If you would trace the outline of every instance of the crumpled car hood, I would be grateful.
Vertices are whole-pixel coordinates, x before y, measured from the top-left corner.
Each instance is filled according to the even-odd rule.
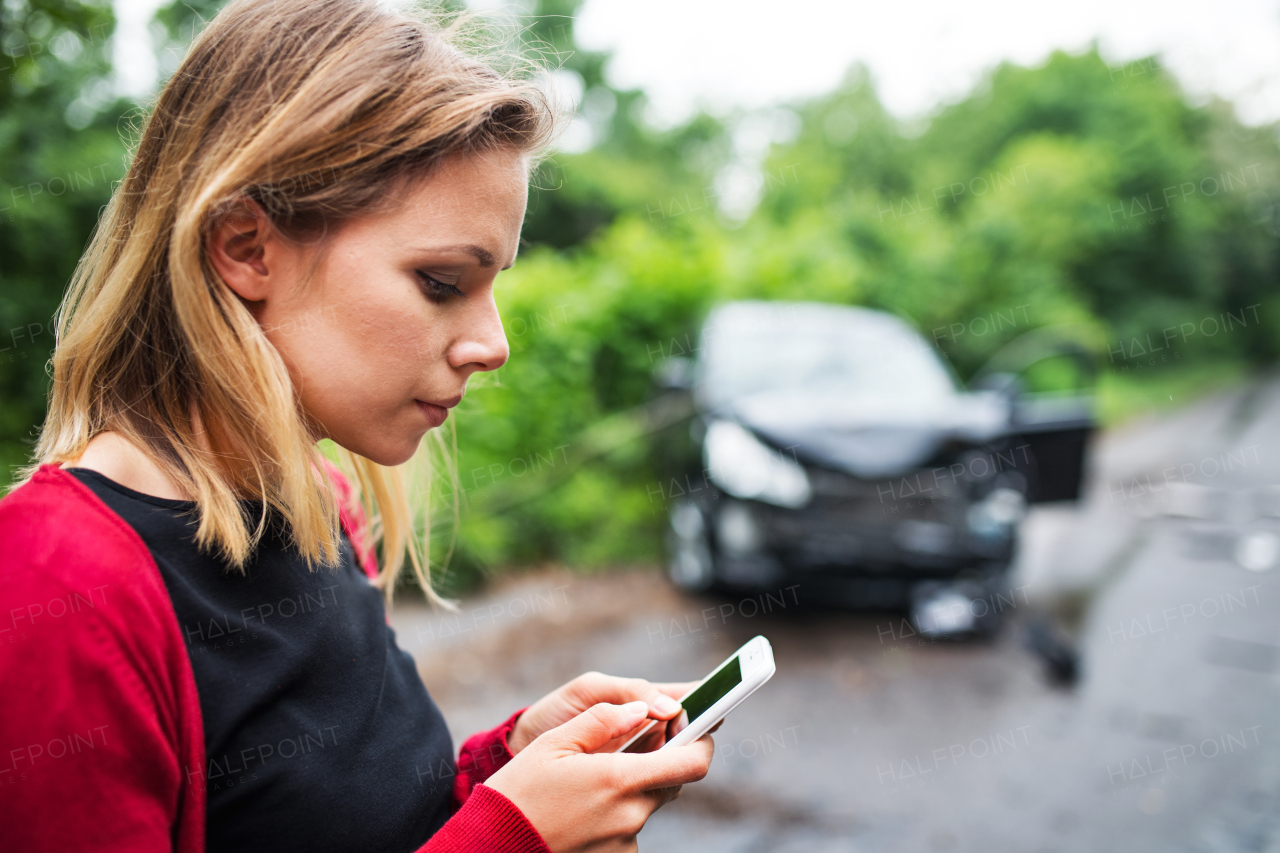
[[[925,400],[893,400],[818,393],[805,389],[786,389],[756,394],[733,401],[727,414],[778,447],[794,452],[798,459],[868,479],[898,475],[923,466],[946,442],[957,439],[976,442],[988,441],[1008,430],[1009,410],[1007,399],[990,392],[962,393]]]

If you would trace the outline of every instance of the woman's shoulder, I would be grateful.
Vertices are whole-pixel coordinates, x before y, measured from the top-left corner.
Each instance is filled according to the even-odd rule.
[[[155,563],[136,533],[72,475],[50,463],[0,502],[0,671],[14,688],[0,705],[0,742],[23,745],[0,760],[0,771],[22,782],[0,788],[0,811],[25,817],[9,830],[15,845],[64,849],[199,849],[204,830],[204,749],[198,695],[176,617]],[[80,803],[72,820],[49,803]]]
[[[0,502],[0,659],[0,670],[13,664],[13,656],[42,661],[48,686],[90,669],[97,678],[119,681],[118,687],[146,706],[159,701],[171,715],[189,712],[194,691],[186,649],[169,594],[151,553],[136,532],[76,477],[53,464],[46,464]]]
[[[132,528],[73,476],[52,463],[42,466],[24,483],[0,501],[0,581],[0,598],[10,607],[43,608],[45,601],[40,595],[68,598],[72,604],[83,604],[82,599],[101,602],[108,594],[156,607],[168,604],[167,594],[147,548]]]

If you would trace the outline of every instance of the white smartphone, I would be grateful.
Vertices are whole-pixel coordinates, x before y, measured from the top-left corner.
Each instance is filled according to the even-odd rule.
[[[764,636],[756,636],[745,644],[679,700],[684,710],[678,719],[686,724],[661,747],[688,745],[703,736],[744,700],[772,677],[776,670],[771,646]],[[659,723],[665,725],[667,721],[651,720],[617,750],[623,752]]]

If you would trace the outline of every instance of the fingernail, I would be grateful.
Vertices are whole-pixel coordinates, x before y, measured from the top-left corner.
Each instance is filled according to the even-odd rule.
[[[659,694],[652,702],[652,706],[655,712],[661,715],[668,716],[672,715],[679,711],[681,706],[673,699],[663,694]]]
[[[634,715],[647,716],[648,712],[648,707],[646,703],[642,701],[634,701],[625,704],[621,707],[629,713]]]

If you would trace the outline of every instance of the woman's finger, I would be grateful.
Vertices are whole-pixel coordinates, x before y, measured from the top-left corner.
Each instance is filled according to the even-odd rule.
[[[640,790],[648,790],[678,786],[701,780],[707,774],[714,751],[713,738],[704,736],[694,743],[683,746],[670,747],[649,753],[634,755],[625,754],[618,757],[628,760],[629,785]]]
[[[596,752],[613,740],[633,732],[644,720],[645,707],[640,701],[618,705],[598,703],[569,721],[546,733],[552,743],[562,749],[588,753]]]
[[[677,715],[681,709],[675,698],[685,693],[672,693],[659,689],[664,686],[669,687],[674,685],[658,685],[644,679],[610,676],[597,673],[591,673],[572,682],[573,693],[587,706],[603,702],[611,704],[624,704],[634,701],[644,701],[649,707],[649,716],[654,719],[667,720]]]
[[[696,687],[698,682],[680,682],[678,683],[654,683],[653,686],[658,691],[677,700],[678,701],[689,693]]]
[[[642,753],[654,751],[662,746],[667,740],[667,730],[670,725],[669,721],[665,724],[657,723],[643,736],[624,750],[629,753]]]

